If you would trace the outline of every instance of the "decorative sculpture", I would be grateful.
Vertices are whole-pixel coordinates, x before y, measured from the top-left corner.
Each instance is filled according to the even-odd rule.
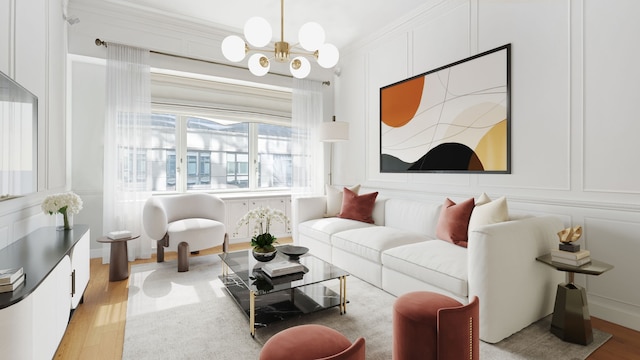
[[[561,230],[558,234],[560,242],[565,243],[569,243],[577,241],[581,236],[582,234],[582,228],[581,226],[577,226],[572,228],[571,227]]]
[[[557,233],[559,237],[560,242],[559,249],[565,251],[576,252],[580,250],[580,245],[572,243],[576,241],[581,237],[582,233],[582,226],[575,226],[574,228],[570,227],[562,230]]]

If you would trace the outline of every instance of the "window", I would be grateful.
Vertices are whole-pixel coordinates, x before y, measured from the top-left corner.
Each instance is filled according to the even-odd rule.
[[[175,190],[176,180],[176,158],[175,151],[169,150],[166,153],[166,183],[167,187],[166,190]]]
[[[123,166],[122,171],[125,173],[123,178],[126,183],[132,184],[134,183],[139,185],[139,189],[143,187],[147,179],[147,155],[145,151],[139,151],[135,152],[128,148],[122,148],[121,150],[123,158],[122,164]],[[136,179],[131,174],[135,173],[134,169],[138,169]]]
[[[291,139],[291,130],[288,126],[251,122],[233,122],[208,119],[177,114],[152,114],[152,134],[146,154],[139,154],[137,159],[139,166],[145,166],[153,191],[217,191],[286,189],[291,187],[292,182]]]
[[[227,153],[227,169],[226,178],[227,184],[235,185],[241,188],[247,188],[249,185],[249,160],[248,162],[249,154],[247,153]]]

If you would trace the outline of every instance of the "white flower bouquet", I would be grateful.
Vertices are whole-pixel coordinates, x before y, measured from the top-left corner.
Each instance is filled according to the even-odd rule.
[[[42,210],[46,214],[52,215],[58,213],[62,214],[64,219],[64,230],[72,228],[69,223],[69,215],[77,214],[82,209],[83,205],[82,199],[76,194],[72,192],[67,192],[47,196],[41,205]]]
[[[253,223],[253,235],[251,245],[259,252],[270,252],[274,250],[273,243],[277,240],[270,232],[270,226],[273,221],[277,221],[283,223],[288,230],[290,227],[290,222],[287,216],[282,211],[268,207],[261,207],[263,206],[251,210],[244,215],[237,223],[237,227],[239,227]]]

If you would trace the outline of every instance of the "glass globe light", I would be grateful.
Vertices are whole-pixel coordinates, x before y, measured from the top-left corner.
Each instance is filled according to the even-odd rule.
[[[311,70],[311,65],[309,61],[305,57],[299,56],[293,59],[290,63],[290,71],[293,76],[299,79],[302,79],[308,76]]]
[[[324,68],[331,68],[335,66],[339,60],[339,52],[336,46],[327,43],[321,46],[318,50],[318,57],[317,61],[320,66]]]
[[[308,22],[301,27],[299,31],[298,38],[300,44],[305,50],[310,51],[314,51],[318,49],[325,41],[325,32],[323,28],[317,23],[313,22]]]
[[[225,38],[222,43],[221,46],[222,51],[225,58],[233,62],[238,62],[243,60],[246,54],[245,48],[246,46],[245,42],[238,36],[234,35],[230,35]]]
[[[260,53],[256,53],[251,56],[248,61],[248,66],[251,73],[256,76],[263,76],[269,72],[270,68],[270,63],[268,59],[265,55]]]
[[[271,40],[272,36],[272,29],[269,23],[264,18],[260,17],[251,17],[245,24],[244,29],[244,33],[245,37],[250,44],[256,47],[263,47],[267,45]]]

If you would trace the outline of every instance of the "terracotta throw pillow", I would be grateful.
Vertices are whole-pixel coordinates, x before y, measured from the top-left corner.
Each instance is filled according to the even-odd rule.
[[[343,190],[343,198],[341,211],[338,215],[338,217],[342,218],[355,220],[368,223],[374,223],[372,216],[372,214],[378,192],[369,193],[367,194],[359,195],[345,187]]]
[[[455,244],[463,247],[467,247],[468,235],[468,228],[470,217],[475,205],[474,197],[457,204],[448,198],[447,198],[443,205],[437,225],[436,234],[439,239],[449,241]]]

